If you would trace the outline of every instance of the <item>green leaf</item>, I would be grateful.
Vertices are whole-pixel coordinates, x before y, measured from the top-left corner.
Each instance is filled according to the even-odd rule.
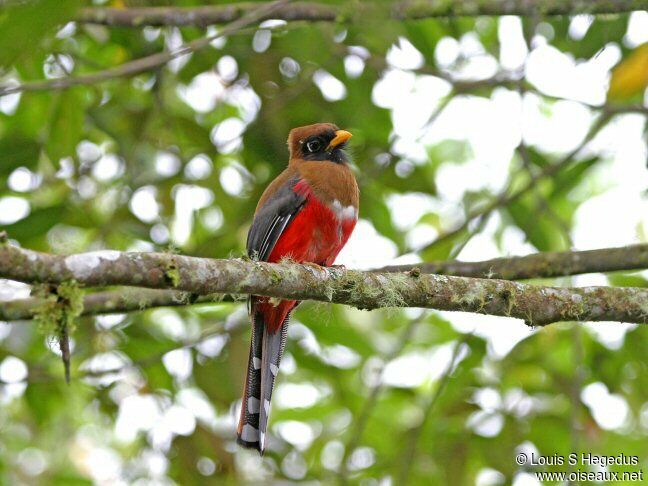
[[[648,279],[647,279],[639,273],[612,273],[607,275],[608,282],[613,286],[624,287],[633,287],[644,288],[648,287]]]
[[[72,89],[57,94],[54,98],[50,122],[50,128],[45,147],[46,153],[52,161],[57,162],[62,158],[74,156],[76,146],[81,140],[85,110],[87,103],[84,90]]]
[[[24,2],[4,8],[0,13],[0,67],[8,67],[22,56],[33,53],[35,49],[38,49],[42,38],[50,33],[53,28],[67,21],[71,20],[76,10],[80,5],[80,0],[37,0],[29,2]]]
[[[62,216],[65,212],[65,208],[61,206],[54,206],[32,211],[28,217],[10,225],[4,227],[8,234],[19,241],[27,241],[40,235],[44,235],[55,225],[61,222]]]
[[[533,195],[517,200],[509,204],[506,209],[507,213],[511,216],[516,225],[524,232],[529,242],[535,246],[540,251],[556,251],[565,249],[565,241],[562,234],[562,230],[546,211],[541,208],[534,202]]]
[[[40,150],[39,144],[35,141],[25,137],[17,133],[6,133],[0,139],[0,175],[8,175],[16,168],[22,166],[33,168],[37,164]]]

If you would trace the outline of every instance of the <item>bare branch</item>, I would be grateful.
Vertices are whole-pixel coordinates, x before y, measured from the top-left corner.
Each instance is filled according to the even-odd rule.
[[[390,17],[395,20],[488,15],[520,15],[524,16],[541,15],[547,16],[560,15],[624,13],[632,11],[648,9],[648,0],[590,0],[586,2],[579,0],[528,0],[524,1],[474,0],[450,1],[442,0],[411,1],[395,2],[390,11],[372,2],[351,3],[353,10],[342,5],[333,5],[314,2],[298,2],[283,6],[272,14],[268,14],[264,17],[288,21],[316,21],[331,22],[352,18],[365,18],[369,15],[383,17]],[[77,17],[78,22],[125,27],[159,26],[201,27],[231,22],[240,18],[257,7],[257,3],[245,2],[241,3],[192,7],[148,7],[124,9],[95,7],[83,9]]]
[[[555,252],[548,252],[516,257],[506,257],[476,262],[466,262],[454,260],[420,263],[421,264],[388,266],[373,270],[377,272],[407,272],[417,267],[422,273],[484,278],[493,278],[507,280],[518,280],[536,278],[549,278],[589,273],[601,273],[628,270],[648,269],[648,244],[639,244],[623,247],[581,251]]]
[[[123,289],[89,293],[84,296],[82,316],[119,313],[124,313],[143,310],[156,307],[167,307],[184,306],[209,302],[229,302],[235,300],[222,295],[204,296],[197,296],[190,293],[173,290],[166,290],[139,288],[121,288]],[[39,308],[45,300],[39,298],[29,297],[29,298],[0,302],[0,321],[13,321],[33,319],[37,314]]]
[[[191,27],[204,27],[232,22],[238,20],[248,13],[257,9],[260,4],[251,2],[242,2],[233,4],[196,6],[197,7],[178,7],[168,6],[164,7],[116,8],[93,7],[82,9],[77,17],[77,22],[123,27],[164,26]],[[271,13],[266,13],[260,20],[275,19],[289,21],[335,21],[338,17],[340,10],[334,6],[316,3],[294,2],[289,5],[284,5]]]
[[[609,104],[603,106],[602,109],[606,111],[611,115],[622,114],[629,114],[633,113],[640,114],[648,116],[648,106],[638,104],[618,105]]]
[[[61,283],[73,280],[84,286],[107,286],[122,285],[152,288],[171,288],[196,294],[249,294],[297,300],[311,300],[344,304],[367,310],[386,307],[416,307],[469,312],[518,318],[532,325],[544,325],[559,321],[618,321],[636,323],[648,323],[648,289],[604,287],[564,288],[529,285],[507,281],[422,274],[415,271],[407,273],[377,273],[286,263],[275,264],[237,259],[225,260],[207,259],[160,253],[125,253],[114,251],[103,251],[64,256],[36,252],[5,244],[0,249],[0,277],[31,283],[40,282]]]

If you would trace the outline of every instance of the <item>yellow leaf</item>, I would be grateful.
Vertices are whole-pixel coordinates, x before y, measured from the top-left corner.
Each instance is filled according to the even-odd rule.
[[[613,69],[608,92],[608,100],[617,101],[625,100],[639,94],[642,94],[648,85],[648,42],[637,47],[626,59],[621,62]]]

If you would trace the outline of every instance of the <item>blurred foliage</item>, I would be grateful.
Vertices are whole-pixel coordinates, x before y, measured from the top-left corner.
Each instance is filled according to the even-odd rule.
[[[648,363],[646,329],[629,327],[613,350],[601,344],[595,331],[575,332],[571,325],[557,325],[530,333],[507,354],[498,356],[482,333],[468,334],[446,314],[413,310],[362,312],[338,306],[306,303],[296,311],[272,415],[269,451],[262,460],[234,445],[235,412],[248,353],[249,331],[243,304],[216,303],[179,309],[159,309],[125,315],[80,319],[73,337],[72,384],[66,387],[54,341],[28,322],[0,326],[0,378],[20,376],[21,362],[29,368],[26,382],[0,384],[0,484],[237,484],[243,481],[317,480],[328,484],[338,479],[342,458],[347,457],[348,480],[366,485],[405,477],[413,484],[510,484],[524,469],[514,464],[515,452],[532,444],[543,455],[581,451],[610,455],[639,455],[646,469]],[[402,254],[413,251],[402,224],[394,218],[392,199],[413,194],[444,207],[438,195],[439,172],[472,159],[470,141],[450,139],[428,144],[425,163],[410,158],[395,147],[394,119],[389,109],[375,105],[374,87],[384,74],[376,64],[405,38],[420,52],[426,67],[458,73],[472,60],[460,53],[451,65],[439,66],[439,43],[453,40],[479,44],[488,58],[498,61],[501,47],[498,18],[433,19],[401,23],[369,18],[347,24],[293,23],[254,33],[249,30],[214,42],[214,46],[137,77],[59,91],[31,92],[0,98],[0,203],[29,208],[22,216],[0,215],[11,240],[27,248],[64,254],[102,248],[139,251],[176,251],[205,258],[241,255],[255,205],[266,184],[287,164],[286,137],[292,127],[328,120],[354,132],[352,148],[361,187],[361,215]],[[0,10],[0,84],[81,75],[118,65],[205,35],[201,29],[152,28],[130,29],[68,23],[82,2],[41,0]],[[498,252],[508,254],[505,235],[512,231],[537,251],[566,250],[578,206],[603,188],[590,181],[606,157],[597,155],[579,159],[500,211],[491,221]],[[580,39],[571,34],[569,18],[523,19],[523,31],[582,61],[591,59],[612,42],[626,59],[613,74],[611,92],[642,91],[634,81],[645,66],[645,45],[633,51],[624,45],[628,15],[597,17]],[[384,358],[397,344],[401,331],[413,319],[419,320],[414,334],[385,374],[386,384],[372,407],[356,451],[344,451]],[[584,387],[599,383],[627,405],[627,418],[617,427],[604,429],[580,397]],[[455,212],[425,210],[415,224],[436,234],[452,229],[460,215],[493,199],[493,189],[467,190]],[[513,189],[560,156],[530,145],[528,168],[512,153],[507,177]],[[454,257],[476,231],[471,227],[423,253],[425,258]],[[454,345],[464,338],[458,362],[437,401],[431,403]],[[608,277],[611,285],[647,286],[644,273],[620,273]],[[313,81],[334,76],[344,87],[344,96],[332,97]],[[485,85],[471,96],[492,99],[500,88]],[[542,104],[549,112],[555,102],[548,97]]]

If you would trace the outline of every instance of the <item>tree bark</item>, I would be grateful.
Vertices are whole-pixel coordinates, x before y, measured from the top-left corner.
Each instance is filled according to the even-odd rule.
[[[506,280],[517,280],[537,278],[549,278],[589,273],[601,273],[628,270],[648,269],[648,244],[639,244],[616,248],[610,248],[582,251],[560,252],[548,252],[515,257],[506,257],[476,262],[466,262],[454,260],[420,263],[421,264],[388,266],[373,270],[377,272],[406,272],[416,268],[425,273],[470,277],[489,278],[494,278]]]
[[[498,16],[502,15],[541,16],[588,14],[613,14],[648,9],[648,0],[463,0],[459,1],[445,0],[412,0],[401,2],[396,2],[384,12],[385,7],[371,2],[351,3],[353,10],[343,4],[335,5],[312,2],[293,2],[265,16],[265,19],[277,19],[287,21],[318,21],[331,22],[366,18],[370,16],[381,18],[390,17],[396,20],[487,15]],[[180,26],[203,27],[231,22],[258,8],[260,3],[245,2],[229,4],[192,7],[148,7],[124,9],[93,7],[83,9],[77,17],[78,22],[125,27],[160,26]]]
[[[648,268],[648,244],[639,244],[625,247],[582,251],[542,253],[516,257],[506,257],[477,262],[447,261],[431,262],[408,265],[388,266],[373,270],[373,272],[409,272],[418,270],[422,273],[507,280],[516,280],[536,278],[549,278],[599,272],[603,273],[626,270],[638,270]],[[155,307],[174,306],[184,306],[189,304],[233,300],[223,296],[200,296],[196,298],[189,293],[180,291],[137,288],[128,288],[90,293],[84,295],[84,309],[82,315],[91,315],[137,311]],[[29,297],[0,303],[0,320],[9,321],[33,319],[43,299]]]
[[[59,283],[74,281],[84,286],[107,286],[120,285],[179,290],[196,294],[249,294],[296,300],[312,300],[344,304],[367,310],[385,307],[418,307],[452,311],[460,311],[518,318],[531,325],[540,326],[559,321],[617,321],[648,324],[648,289],[603,287],[567,288],[528,285],[504,280],[441,276],[421,273],[415,270],[408,273],[377,273],[296,264],[287,262],[276,264],[238,259],[227,260],[207,259],[160,253],[124,253],[110,250],[63,256],[36,252],[5,244],[0,249],[0,277],[30,283],[44,282]]]

